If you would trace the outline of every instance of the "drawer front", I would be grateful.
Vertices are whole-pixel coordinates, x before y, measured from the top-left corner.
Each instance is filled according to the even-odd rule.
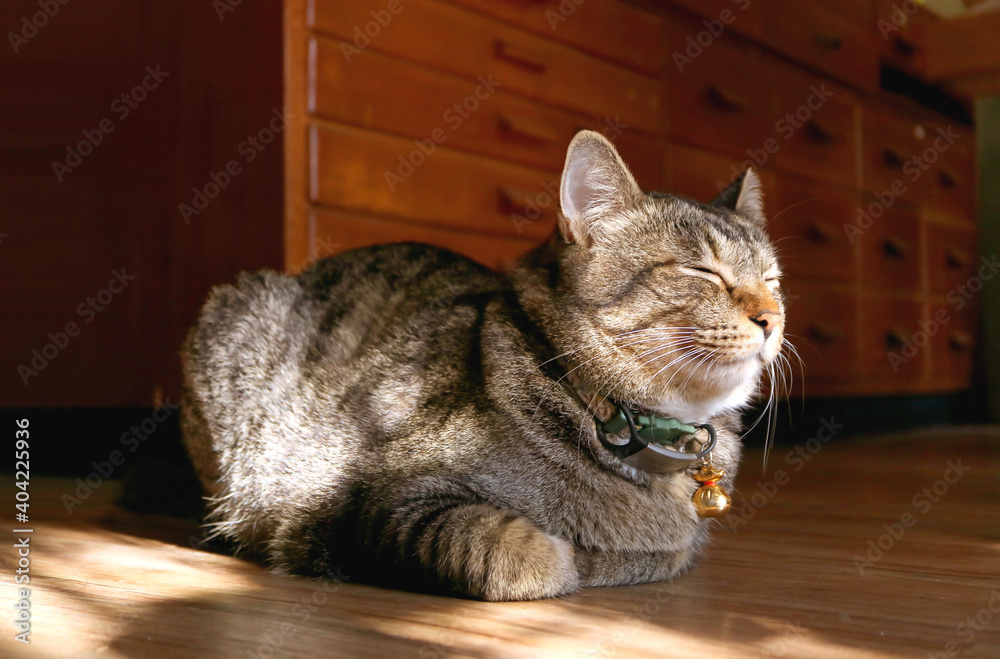
[[[604,59],[610,59],[636,70],[655,75],[659,74],[662,64],[661,32],[663,22],[659,16],[616,0],[586,0],[586,2],[558,0],[451,0],[455,4],[462,5],[544,36],[590,52]]]
[[[975,132],[969,126],[932,122],[925,122],[925,138],[921,141],[922,150],[918,155],[928,168],[920,182],[923,201],[928,206],[963,218],[974,219],[976,204],[976,183],[974,146],[976,142]]]
[[[927,221],[925,225],[927,250],[928,284],[932,292],[945,293],[955,290],[959,285],[977,289],[981,284],[969,282],[976,275],[981,263],[978,257],[976,228],[972,226],[966,227],[936,224]],[[974,295],[980,291],[976,290],[965,294]]]
[[[763,39],[763,13],[761,7],[762,3],[751,0],[672,0],[673,4],[683,7],[695,13],[710,22],[706,25],[704,21],[699,21],[700,27],[699,32],[707,29],[711,32],[718,32],[718,22],[724,26],[724,30],[731,31],[748,36],[756,40]],[[693,33],[692,38],[697,39],[697,33]]]
[[[428,156],[411,140],[386,136],[350,128],[312,126],[310,130],[310,201],[325,206],[410,219],[429,224],[531,240],[543,239],[551,233],[557,216],[559,175],[465,154],[439,146]]]
[[[818,4],[799,0],[770,0],[764,7],[766,41],[776,49],[793,58],[810,64],[845,82],[873,91],[878,90],[878,56],[869,28],[855,25]]]
[[[444,247],[465,255],[491,268],[502,270],[510,270],[516,258],[533,247],[534,242],[450,230],[332,210],[317,210],[311,213],[310,224],[313,228],[311,253],[315,259],[365,246],[397,242],[420,242]]]
[[[703,203],[711,201],[719,195],[739,173],[739,160],[698,149],[672,143],[667,147],[667,182],[665,188],[667,192]],[[767,197],[776,187],[770,171],[763,170],[758,172],[761,177],[762,188],[765,194],[765,212],[769,215],[776,211],[767,201]]]
[[[854,279],[857,265],[856,246],[851,244],[842,228],[845,218],[853,217],[858,202],[854,196],[828,188],[811,185],[779,176],[773,194],[766,198],[769,208],[768,232],[777,244],[780,262],[786,274],[826,280],[850,281]]]
[[[820,3],[826,8],[854,25],[862,27],[866,29],[871,25],[874,19],[874,10],[872,4],[872,0],[840,0],[837,2],[826,2]],[[809,0],[813,3],[817,0]],[[898,2],[902,0],[895,0]]]
[[[886,380],[909,379],[910,383],[899,384],[898,388],[902,389],[910,386],[913,380],[920,380],[926,371],[930,349],[930,337],[922,333],[920,323],[925,320],[926,306],[924,302],[898,298],[869,295],[862,299],[862,371],[867,376],[879,377]]]
[[[932,305],[932,317],[937,333],[933,338],[932,359],[932,381],[941,383],[943,389],[964,389],[970,386],[977,352],[978,330],[977,323],[976,304],[967,305],[957,312],[951,303]]]
[[[885,288],[898,290],[919,291],[921,287],[921,239],[920,222],[916,213],[894,208],[888,210],[857,237],[861,252],[862,283],[867,287]],[[874,200],[866,199],[866,206]]]
[[[322,118],[420,140],[431,139],[436,130],[447,146],[557,172],[563,168],[567,144],[579,130],[586,128],[601,131],[617,145],[641,185],[656,188],[662,182],[662,155],[657,140],[611,121],[602,122],[546,106],[499,90],[490,94],[476,82],[430,70],[398,58],[367,50],[357,54],[348,64],[334,41],[320,38],[310,41],[311,113]],[[463,115],[454,109],[456,105],[466,109]]]
[[[857,97],[850,91],[824,80],[820,76],[808,74],[775,61],[769,68],[776,80],[778,128],[780,149],[775,155],[775,165],[780,169],[853,188],[859,185],[857,174],[857,139],[860,115]]]
[[[874,38],[884,59],[898,68],[913,71],[926,55],[921,39],[916,33],[923,27],[938,20],[928,11],[914,2],[901,2],[901,0],[875,0]],[[904,6],[909,12],[904,11]]]
[[[920,149],[920,137],[925,135],[925,128],[921,123],[903,115],[892,115],[866,107],[862,111],[862,176],[863,186],[870,191],[882,193],[892,191],[894,183],[897,191],[903,189],[903,194],[893,196],[905,197],[909,203],[916,203],[921,195],[911,189],[921,180],[916,175],[913,157]]]
[[[401,11],[382,27],[372,17],[373,3],[353,0],[315,0],[310,25],[315,31],[344,41],[335,43],[347,60],[365,48],[395,55],[475,81],[484,80],[501,89],[592,116],[616,118],[634,127],[658,134],[661,127],[660,113],[661,105],[659,85],[656,80],[493,20],[462,8],[438,2],[403,3]],[[369,27],[370,37],[361,31]]]
[[[857,377],[858,345],[856,340],[857,312],[857,298],[853,293],[826,289],[801,282],[794,277],[787,277],[783,285],[787,299],[787,332],[789,339],[797,348],[806,368],[805,396],[810,395],[810,381],[849,381]]]
[[[698,57],[680,67],[672,63],[668,65],[667,86],[670,101],[667,105],[669,131],[673,140],[690,143],[713,150],[730,154],[742,161],[750,157],[748,150],[760,149],[761,153],[757,163],[765,162],[771,154],[765,150],[765,142],[769,139],[777,143],[772,110],[773,102],[772,88],[769,82],[772,78],[762,57],[754,50],[740,48],[720,37]],[[671,25],[668,31],[671,50],[683,49],[685,40],[698,29],[698,25],[685,22]]]

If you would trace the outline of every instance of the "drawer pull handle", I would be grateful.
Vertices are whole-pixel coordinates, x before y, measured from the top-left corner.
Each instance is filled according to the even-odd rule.
[[[541,73],[547,70],[548,66],[544,58],[537,54],[526,49],[511,44],[501,39],[496,41],[496,56],[500,59],[514,64],[526,69],[537,73]]]
[[[828,128],[821,123],[815,120],[809,120],[806,124],[806,136],[812,141],[819,144],[830,144],[841,141],[842,136],[834,130]]]
[[[903,331],[896,329],[889,329],[886,333],[885,338],[886,346],[891,349],[897,349],[903,347],[905,339],[905,334]]]
[[[960,330],[956,330],[950,333],[948,341],[949,348],[954,352],[959,353],[966,353],[971,351],[975,342],[973,336],[966,332]]]
[[[499,133],[504,136],[540,144],[558,140],[558,135],[547,126],[528,117],[511,114],[500,113],[497,117],[497,125]]]
[[[960,270],[965,270],[971,261],[970,255],[960,249],[950,249],[946,255],[946,265],[950,268]]]
[[[806,232],[807,236],[812,242],[822,244],[834,243],[839,233],[828,224],[819,222],[813,222],[808,228]]]
[[[706,93],[708,99],[713,106],[726,111],[735,112],[744,110],[748,105],[746,99],[740,95],[725,89],[716,85],[712,85],[707,88]]]
[[[886,165],[894,169],[901,169],[905,162],[904,156],[898,151],[891,147],[887,147],[884,152],[883,155]]]
[[[883,252],[888,257],[896,259],[905,259],[910,249],[909,244],[898,238],[889,236],[883,241]]]
[[[961,181],[961,175],[951,169],[946,168],[939,171],[939,180],[942,186],[948,188],[955,188]]]
[[[838,326],[827,324],[814,324],[809,326],[807,331],[811,338],[820,342],[831,344],[841,340],[844,336],[843,330]]]
[[[898,36],[893,39],[892,46],[895,53],[904,58],[909,58],[915,55],[917,50],[916,45]]]
[[[509,215],[519,214],[524,216],[529,220],[535,220],[544,215],[545,215],[545,209],[529,201],[533,195],[527,191],[510,186],[502,186],[498,188],[498,197],[499,207],[502,212]]]
[[[523,5],[543,5],[548,4],[548,0],[506,0],[512,4]]]
[[[817,43],[825,48],[834,51],[839,51],[843,45],[843,41],[839,36],[827,33],[814,33],[814,37]]]

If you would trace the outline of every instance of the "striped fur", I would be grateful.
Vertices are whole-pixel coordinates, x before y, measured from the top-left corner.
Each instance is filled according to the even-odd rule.
[[[418,244],[399,244],[361,249],[321,261],[297,278],[268,271],[246,275],[212,292],[182,350],[185,384],[182,419],[185,441],[211,503],[208,521],[214,532],[252,548],[279,571],[319,577],[339,572],[366,581],[494,600],[525,600],[564,595],[582,587],[667,580],[688,569],[707,539],[707,522],[696,517],[690,498],[698,484],[685,472],[657,478],[623,464],[604,450],[596,438],[592,419],[553,369],[557,355],[598,391],[624,403],[697,422],[711,421],[721,430],[713,462],[729,471],[723,486],[731,483],[740,455],[738,412],[754,391],[762,370],[778,353],[748,316],[770,305],[783,314],[780,296],[765,278],[777,271],[773,251],[754,209],[715,208],[631,187],[588,216],[587,198],[562,199],[579,213],[546,243],[526,256],[511,277],[500,275],[446,250]],[[588,145],[572,171],[612,177],[593,187],[609,194],[634,183],[610,144],[594,133],[582,133],[569,150]],[[693,267],[723,270],[724,282]],[[586,180],[563,191],[587,190]]]

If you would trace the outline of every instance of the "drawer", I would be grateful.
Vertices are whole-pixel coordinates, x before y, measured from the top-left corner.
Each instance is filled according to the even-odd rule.
[[[809,397],[811,381],[849,381],[856,378],[858,369],[857,316],[857,299],[854,293],[829,289],[800,282],[796,277],[786,277],[783,286],[786,293],[787,336],[796,347],[805,365],[805,395]]]
[[[820,4],[798,0],[770,0],[764,4],[765,32],[765,41],[777,50],[795,59],[809,64],[843,81],[870,91],[877,91],[879,83],[878,55],[869,28],[853,24]]]
[[[661,103],[658,81],[559,44],[459,7],[439,2],[404,3],[401,10],[382,27],[371,15],[372,3],[352,0],[313,0],[313,10],[310,14],[310,27],[319,33],[344,40],[335,44],[347,60],[366,48],[394,55],[471,80],[482,78],[495,81],[499,89],[593,116],[616,118],[636,128],[659,134]]]
[[[601,131],[617,145],[641,185],[657,188],[662,180],[662,157],[659,142],[643,133],[547,106],[498,90],[490,92],[478,82],[437,72],[398,58],[367,50],[355,55],[348,64],[335,41],[321,38],[310,41],[310,77],[314,85],[310,95],[310,112],[322,118],[425,141],[437,130],[447,146],[557,172],[562,171],[567,146],[575,133],[584,128]],[[463,115],[454,110],[456,104],[467,109]]]
[[[857,170],[857,137],[860,127],[858,98],[846,89],[833,84],[814,74],[809,74],[774,61],[769,67],[777,89],[776,114],[779,119],[776,126],[780,149],[775,155],[775,166],[786,171],[853,188],[859,185]]]
[[[921,148],[921,140],[926,134],[926,129],[922,123],[903,114],[893,115],[866,106],[862,110],[862,179],[864,188],[879,193],[891,191],[894,183],[898,192],[900,184],[904,189],[903,194],[893,196],[905,196],[910,203],[916,203],[919,199],[919,194],[910,190],[919,180],[918,169],[911,159]]]
[[[776,182],[773,194],[765,197],[769,210],[768,232],[776,243],[781,264],[786,275],[827,280],[854,281],[857,265],[857,247],[850,242],[842,227],[846,219],[854,216],[857,206],[857,197],[830,188],[808,184],[781,176]]]
[[[931,365],[932,381],[939,384],[942,389],[964,389],[970,387],[977,353],[979,329],[977,323],[976,304],[967,305],[957,312],[951,303],[932,304],[934,325],[938,328],[937,334],[932,338]]]
[[[961,285],[965,286],[976,275],[980,265],[977,244],[977,233],[974,226],[947,225],[930,222],[925,222],[927,253],[928,285],[932,292],[946,293]],[[978,288],[978,284],[974,283],[968,288]],[[968,294],[975,294],[980,291],[972,291]]]
[[[861,336],[862,370],[864,375],[880,378],[903,381],[908,378],[911,383],[898,385],[897,390],[909,387],[913,380],[921,380],[925,372],[930,346],[930,337],[921,332],[922,339],[916,335],[921,329],[920,323],[925,320],[926,304],[921,301],[886,296],[868,295],[862,298]]]
[[[891,207],[880,217],[873,220],[871,225],[861,233],[857,239],[861,254],[861,281],[864,286],[918,292],[921,288],[921,239],[920,222],[917,213]],[[870,208],[871,199],[865,199],[865,205]]]
[[[761,7],[762,3],[751,0],[672,0],[673,4],[683,7],[708,20],[710,24],[706,25],[704,21],[699,21],[702,30],[712,28],[717,31],[717,25],[711,22],[718,20],[724,25],[725,30],[745,35],[759,41],[763,36],[763,13]],[[692,38],[697,38],[697,34],[692,34]]]
[[[664,190],[673,194],[704,203],[711,201],[719,195],[740,172],[739,160],[698,149],[671,143],[667,149],[667,182]],[[762,187],[765,194],[765,213],[769,215],[775,210],[767,200],[767,195],[776,188],[770,170],[758,171],[761,177]]]
[[[751,157],[747,150],[761,152],[755,162],[764,164],[772,154],[764,149],[768,139],[777,141],[772,110],[773,102],[771,74],[759,53],[753,49],[740,47],[719,37],[693,61],[679,66],[672,63],[668,66],[667,85],[669,100],[667,104],[668,130],[673,140],[690,143],[716,151],[730,154],[741,161]],[[671,51],[683,50],[685,41],[702,27],[696,23],[680,22],[669,25],[668,41]]]
[[[310,214],[310,224],[313,228],[310,252],[315,259],[365,246],[397,242],[421,242],[451,249],[494,269],[510,270],[513,263],[520,255],[535,246],[534,242],[445,229],[333,210],[316,210]]]
[[[874,39],[878,46],[883,58],[897,68],[909,71],[916,71],[919,67],[918,63],[926,57],[921,31],[926,26],[938,20],[932,13],[922,7],[916,2],[904,2],[900,0],[875,0]]]
[[[925,137],[921,142],[923,149],[918,155],[928,168],[920,182],[921,198],[927,206],[970,220],[975,219],[976,199],[977,194],[974,151],[976,136],[971,127],[958,124],[949,124],[930,121],[925,123]]]
[[[555,224],[558,205],[559,175],[457,152],[440,145],[429,155],[425,155],[412,140],[392,137],[351,128],[311,126],[310,131],[310,201],[325,206],[410,219],[428,224],[533,240],[548,237]]]
[[[653,75],[659,74],[663,58],[661,43],[662,19],[657,15],[617,0],[576,0],[451,0],[455,4],[462,5],[546,37],[590,52],[604,59],[609,59],[633,69]]]

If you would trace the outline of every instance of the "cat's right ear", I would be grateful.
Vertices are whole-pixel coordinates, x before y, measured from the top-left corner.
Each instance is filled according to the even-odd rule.
[[[588,246],[592,241],[605,238],[626,223],[625,210],[633,206],[642,194],[639,187],[612,143],[599,133],[592,131],[581,131],[573,139],[568,148],[566,161],[562,176],[560,191],[561,213],[559,219],[560,232],[567,242],[579,242]]]

